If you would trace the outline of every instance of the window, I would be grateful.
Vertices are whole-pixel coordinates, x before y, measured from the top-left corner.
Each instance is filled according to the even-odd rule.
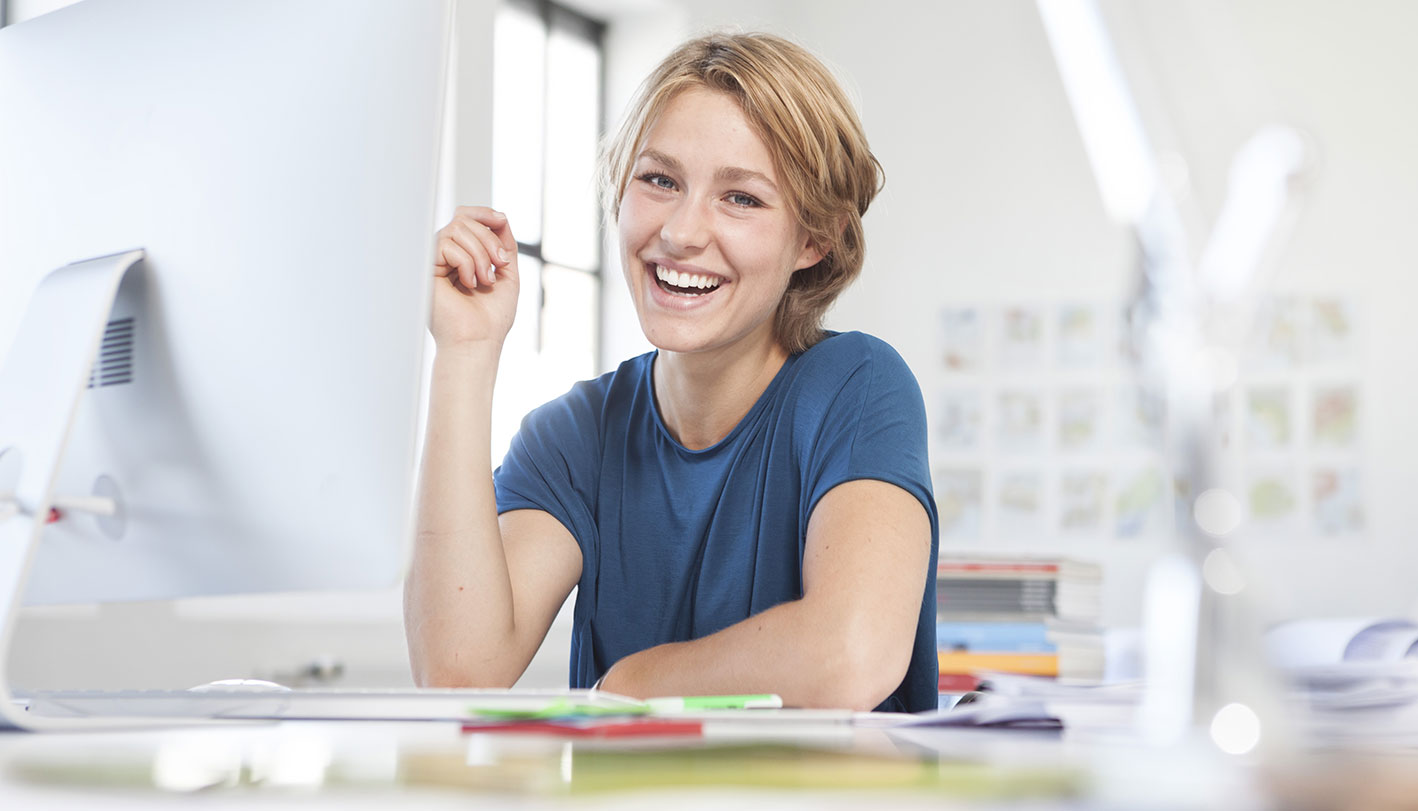
[[[522,284],[516,321],[505,345],[501,368],[516,370],[515,380],[505,374],[498,387],[504,413],[520,415],[597,373],[601,284],[600,217],[594,178],[598,144],[602,128],[602,25],[568,9],[543,0],[508,0],[497,11],[494,35],[492,205],[508,215],[518,242]],[[504,447],[516,425],[500,419],[495,429],[494,448]]]

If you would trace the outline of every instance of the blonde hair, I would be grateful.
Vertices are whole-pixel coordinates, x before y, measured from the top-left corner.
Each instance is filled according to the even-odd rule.
[[[862,217],[884,181],[881,165],[869,149],[861,124],[848,98],[826,67],[805,48],[767,33],[720,33],[697,37],[676,48],[644,81],[621,128],[608,142],[601,156],[601,186],[604,209],[615,219],[647,131],[679,93],[692,88],[705,88],[730,94],[767,147],[798,220],[814,246],[824,253],[822,261],[794,273],[775,316],[774,335],[789,353],[802,352],[823,337],[822,319],[835,299],[860,274],[865,250]]]

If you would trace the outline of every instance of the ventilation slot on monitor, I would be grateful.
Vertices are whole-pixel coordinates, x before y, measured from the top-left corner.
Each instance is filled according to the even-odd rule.
[[[132,373],[134,338],[134,319],[129,317],[109,322],[106,327],[98,360],[90,376],[88,387],[93,388],[127,384],[132,382]]]

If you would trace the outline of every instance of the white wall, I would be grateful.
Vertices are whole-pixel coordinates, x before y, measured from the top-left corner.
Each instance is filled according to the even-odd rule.
[[[1403,575],[1416,556],[1409,535],[1418,513],[1409,492],[1418,480],[1418,438],[1406,418],[1418,399],[1406,367],[1406,350],[1418,331],[1404,295],[1416,250],[1397,236],[1418,211],[1418,114],[1413,105],[1418,68],[1402,34],[1418,22],[1418,6],[1398,0],[1344,4],[1271,0],[1197,0],[1179,4],[1105,2],[1106,15],[1158,146],[1182,156],[1190,166],[1190,194],[1182,201],[1198,238],[1218,211],[1230,156],[1256,126],[1277,118],[1303,127],[1320,151],[1293,239],[1282,251],[1270,289],[1290,293],[1338,293],[1353,296],[1362,307],[1363,353],[1352,372],[1361,379],[1361,436],[1368,530],[1362,538],[1248,541],[1243,546],[1271,582],[1276,613],[1407,612],[1415,594]],[[844,296],[829,320],[834,327],[872,331],[895,345],[915,369],[929,400],[945,376],[933,356],[937,313],[944,302],[1046,302],[1069,298],[1124,299],[1134,280],[1132,238],[1105,218],[1034,5],[1028,1],[919,3],[901,0],[819,2],[687,0],[687,33],[724,24],[790,35],[820,54],[856,94],[869,138],[886,169],[887,188],[867,216],[869,255],[862,280]],[[1011,546],[1010,550],[1094,556],[1108,564],[1108,620],[1134,622],[1144,566],[1161,545],[1081,541]]]
[[[1202,209],[1214,215],[1223,189],[1226,157],[1254,127],[1274,118],[1295,124],[1311,137],[1317,153],[1294,232],[1273,270],[1270,288],[1288,293],[1348,291],[1362,307],[1363,351],[1352,372],[1362,382],[1361,437],[1369,532],[1353,543],[1259,544],[1258,557],[1269,574],[1279,602],[1288,613],[1411,612],[1415,593],[1408,575],[1418,554],[1412,528],[1418,524],[1418,507],[1411,494],[1418,481],[1418,441],[1409,426],[1418,395],[1410,369],[1410,349],[1418,332],[1408,299],[1418,289],[1411,274],[1418,262],[1418,250],[1402,235],[1418,213],[1418,159],[1412,147],[1418,134],[1418,109],[1402,101],[1418,92],[1413,53],[1401,32],[1418,23],[1418,6],[1398,0],[1371,0],[1341,5],[1308,0],[1301,2],[1204,3],[1185,10],[1150,4],[1131,21],[1149,44],[1155,70],[1172,101],[1168,107],[1179,145],[1195,156],[1193,182]],[[1236,79],[1194,69],[1196,60],[1180,48],[1176,31],[1217,47],[1225,38],[1198,31],[1203,11],[1228,16],[1234,24]]]

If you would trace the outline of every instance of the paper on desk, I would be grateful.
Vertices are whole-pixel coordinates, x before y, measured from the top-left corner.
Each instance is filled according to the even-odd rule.
[[[1284,623],[1267,632],[1265,641],[1270,659],[1284,674],[1289,686],[1288,699],[1295,708],[1299,727],[1310,743],[1328,746],[1359,746],[1389,748],[1418,746],[1418,623],[1402,618],[1332,618],[1300,620]]]
[[[1268,653],[1272,662],[1279,668],[1301,668],[1350,662],[1399,661],[1407,657],[1418,655],[1418,624],[1405,619],[1363,618],[1333,618],[1300,620],[1283,623],[1268,631],[1265,638]]]
[[[1096,729],[1125,727],[1132,723],[1133,714],[1142,694],[1140,682],[1100,685],[1085,685],[1065,683],[1053,679],[1000,673],[986,676],[992,690],[978,694],[972,702],[947,709],[902,716],[894,715],[875,723],[858,721],[859,725],[902,727],[936,726],[951,727],[997,727],[1042,729],[1063,727]]]
[[[930,711],[917,714],[896,724],[903,727],[930,726],[955,727],[1002,727],[1058,728],[1061,724],[1060,719],[1051,712],[1046,702],[1034,699],[1023,700],[1014,698],[987,695],[965,705],[943,710]]]

